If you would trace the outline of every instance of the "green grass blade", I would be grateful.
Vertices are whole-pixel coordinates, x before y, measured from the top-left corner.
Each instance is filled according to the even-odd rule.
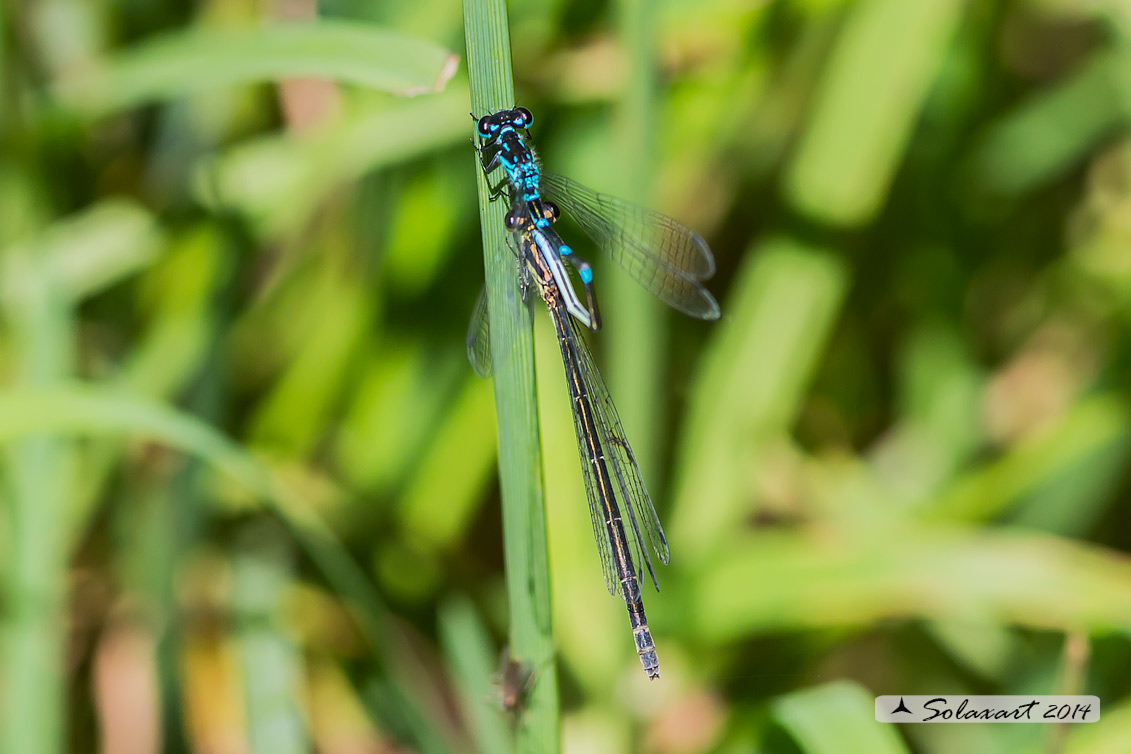
[[[423,716],[420,711],[404,693],[403,689],[382,679],[374,679],[364,688],[364,696],[367,706],[381,719],[389,724],[389,732],[397,738],[415,741],[414,750],[422,754],[451,754],[461,750],[453,746],[444,734],[444,728],[436,724],[436,720]]]
[[[751,444],[783,433],[792,422],[839,313],[847,285],[843,265],[828,251],[782,238],[770,240],[751,252],[727,302],[727,315],[715,330],[691,399],[686,441],[680,451],[680,462],[669,534],[682,563],[697,560],[729,535],[749,512],[748,497],[743,486],[750,475],[747,460]]]
[[[1086,159],[1100,142],[1131,122],[1131,42],[1112,50],[1104,50],[1085,62],[1063,81],[1032,97],[989,129],[969,158],[972,177],[984,192],[1006,196],[1017,196],[1033,190],[1067,173]]]
[[[493,402],[489,384],[473,375],[447,413],[406,486],[396,512],[404,531],[415,541],[433,548],[448,547],[467,532],[474,519],[483,496],[483,491],[495,471],[495,444]]]
[[[1067,539],[1013,531],[995,532],[937,527],[927,530],[909,526],[870,537],[836,537],[799,534],[748,536],[726,548],[700,573],[693,615],[697,617],[695,631],[709,641],[727,641],[770,630],[869,625],[888,618],[929,618],[943,620],[980,620],[989,617],[1000,623],[1055,630],[1125,631],[1131,608],[1131,565],[1114,553]],[[734,584],[750,584],[750,589],[735,589]]]
[[[293,575],[293,566],[287,552],[287,543],[277,523],[254,522],[242,532],[239,553],[233,564],[233,607],[237,618],[236,633],[244,695],[247,733],[250,750],[283,754],[303,754],[309,750],[300,708],[303,683],[302,652],[286,634],[285,626],[280,624],[280,608]]]
[[[605,324],[603,341],[608,367],[607,379],[619,413],[632,441],[635,456],[654,500],[660,499],[659,459],[666,401],[663,395],[667,313],[657,300],[627,275],[604,275],[607,294],[601,298]],[[616,114],[618,145],[615,161],[623,184],[610,188],[630,200],[650,207],[653,199],[656,116],[655,23],[656,3],[651,0],[617,0],[618,31],[628,67],[628,80]]]
[[[899,359],[900,393],[897,399],[900,416],[883,438],[874,443],[867,453],[869,466],[898,509],[912,509],[927,503],[940,487],[949,483],[958,469],[969,463],[986,441],[984,428],[977,418],[986,378],[954,328],[936,321],[914,328],[905,339]]]
[[[1000,515],[1056,480],[1057,476],[1103,452],[1125,446],[1131,433],[1131,412],[1117,396],[1100,394],[1086,398],[1071,408],[1051,426],[1020,443],[999,459],[958,477],[934,500],[923,509],[924,518],[932,520],[957,520],[978,521]]]
[[[110,199],[92,205],[81,213],[53,224],[48,231],[28,243],[34,246],[23,251],[43,257],[43,270],[54,282],[60,295],[76,301],[103,290],[155,261],[162,241],[161,230],[150,212],[134,202],[118,199]],[[6,296],[27,283],[18,276],[18,270],[4,269],[0,292]],[[18,247],[13,253],[22,253]]]
[[[8,103],[12,101],[11,67],[8,58],[9,52],[8,29],[9,25],[6,11],[0,11],[0,102]],[[0,112],[0,135],[5,135],[9,127],[9,121],[13,117],[6,106]]]
[[[248,439],[250,444],[271,447],[296,456],[307,455],[324,435],[356,357],[364,346],[372,319],[372,300],[364,278],[338,270],[327,270],[326,295],[319,301],[310,303],[319,311],[319,326],[305,337],[290,362],[271,388],[259,402],[249,420]]]
[[[514,751],[513,736],[508,728],[493,687],[492,679],[498,669],[499,653],[494,649],[486,629],[470,602],[465,599],[455,599],[443,604],[440,613],[440,634],[448,668],[452,671],[459,695],[459,700],[473,739],[482,754]]]
[[[560,727],[557,682],[553,645],[546,524],[535,379],[531,313],[518,293],[514,255],[505,244],[504,203],[488,203],[489,188],[474,154],[469,154],[477,177],[488,299],[498,432],[499,465],[512,657],[545,669],[517,729],[518,752],[554,753],[560,749]],[[506,0],[464,0],[464,17],[472,111],[478,116],[514,105]]]
[[[379,108],[363,107],[348,113],[342,119],[297,136],[289,134],[267,136],[244,142],[218,157],[209,157],[196,168],[193,179],[196,198],[219,211],[237,211],[251,219],[261,234],[274,237],[300,227],[319,204],[315,199],[328,195],[335,187],[382,167],[397,164],[467,139],[466,93],[460,89],[435,96],[397,103]]]
[[[795,206],[812,216],[837,224],[854,225],[869,220],[882,206],[928,92],[944,60],[944,54],[966,3],[962,0],[860,0],[847,9],[847,17],[826,66],[811,119],[787,175],[786,191]]]
[[[849,681],[840,681],[793,693],[775,700],[772,706],[774,717],[790,734],[805,754],[908,754],[909,750],[898,735],[896,726],[876,722],[874,715],[874,697],[863,687]]]
[[[306,502],[295,495],[266,465],[205,423],[165,405],[112,388],[73,382],[0,391],[0,443],[57,435],[94,436],[140,435],[195,455],[255,493],[288,526],[313,561],[345,601],[375,656],[382,660],[399,691],[421,719],[429,719],[437,731],[444,727],[434,713],[443,708],[443,701],[399,629],[392,622],[383,603],[337,536]]]
[[[356,22],[323,20],[319,22],[230,29],[192,27],[189,31],[159,37],[59,82],[55,92],[62,102],[93,118],[145,104],[225,87],[295,77],[319,77],[357,84],[400,95],[412,95],[441,90],[456,69],[457,56],[433,43]]]
[[[205,362],[212,333],[218,324],[212,315],[213,295],[227,284],[230,258],[221,235],[214,226],[202,225],[182,232],[171,243],[162,257],[138,283],[146,300],[147,326],[134,340],[134,347],[113,381],[124,389],[145,397],[166,399],[178,394],[194,379]],[[107,485],[114,477],[126,448],[126,443],[106,440],[88,447],[84,453],[82,469],[70,508],[69,522],[78,536],[83,536],[84,530],[94,518]]]
[[[39,754],[63,752],[67,726],[65,681],[67,570],[72,543],[65,525],[67,501],[75,472],[73,446],[59,437],[25,434],[4,455],[9,500],[2,586],[4,602],[0,656],[4,705],[0,710],[0,752]],[[75,335],[72,304],[49,273],[48,257],[34,253],[38,248],[20,253],[10,251],[3,259],[5,271],[14,272],[19,283],[0,300],[19,361],[17,382],[28,390],[51,389],[72,372]]]
[[[1064,750],[1065,754],[1123,754],[1131,737],[1131,704],[1124,700],[1120,704],[1110,706],[1104,705],[1101,712],[1102,718],[1094,724],[1071,726]]]

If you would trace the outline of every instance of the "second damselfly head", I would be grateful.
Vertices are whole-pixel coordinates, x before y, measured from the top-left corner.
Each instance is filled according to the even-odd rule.
[[[531,283],[531,269],[548,270],[560,289],[559,295],[566,310],[584,326],[593,330],[600,329],[601,321],[591,282],[593,278],[592,271],[587,262],[579,258],[550,226],[560,216],[557,207],[551,203],[529,203],[513,196],[511,208],[505,217],[505,226],[510,235],[508,244],[518,257],[520,286],[525,300],[526,287]],[[492,373],[486,288],[479,293],[469,325],[466,342],[469,362],[480,377],[487,377]],[[573,265],[584,287],[587,300],[583,303],[577,295],[573,283],[564,266],[563,257]],[[535,281],[542,279],[536,274]]]
[[[550,202],[540,202],[536,207],[521,201],[513,200],[511,208],[504,218],[504,223],[507,230],[512,233],[523,232],[540,228],[545,229],[560,218],[560,211],[556,205]],[[573,251],[562,242],[562,249],[565,255],[570,255]]]

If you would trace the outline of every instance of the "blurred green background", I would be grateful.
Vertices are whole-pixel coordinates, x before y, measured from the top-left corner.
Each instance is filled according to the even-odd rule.
[[[1131,475],[1131,11],[1125,0],[558,0],[509,3],[517,102],[535,112],[534,134],[548,168],[667,212],[704,234],[717,255],[721,322],[697,323],[658,309],[564,225],[572,244],[597,263],[608,329],[594,341],[673,548],[658,594],[645,595],[664,677],[649,685],[635,658],[623,606],[602,588],[553,330],[539,312],[535,331],[565,752],[862,752],[1126,752],[1131,744]],[[505,752],[512,734],[491,680],[507,630],[492,388],[467,368],[463,334],[483,274],[460,4],[452,0],[206,1],[12,0],[0,13],[0,544],[0,752],[77,752]],[[871,721],[874,694],[1099,694],[1104,718],[1091,726],[881,726]]]

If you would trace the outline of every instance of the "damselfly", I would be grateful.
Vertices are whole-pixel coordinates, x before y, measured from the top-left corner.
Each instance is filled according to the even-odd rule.
[[[615,407],[579,327],[578,318],[567,316],[569,282],[560,263],[561,240],[550,226],[538,227],[521,196],[515,195],[506,221],[524,270],[522,277],[523,294],[532,284],[546,304],[553,321],[564,366],[593,529],[599,550],[606,584],[611,594],[619,594],[626,603],[637,652],[648,678],[659,678],[658,660],[646,618],[640,586],[643,576],[642,563],[657,591],[658,585],[649,553],[649,547],[663,564],[669,563],[669,550],[659,519],[653,507]],[[485,298],[476,307],[468,353],[478,373],[490,372]]]
[[[697,318],[712,320],[720,316],[718,303],[700,282],[714,275],[715,263],[708,245],[698,234],[672,218],[609,195],[596,192],[567,178],[543,171],[527,132],[534,118],[527,108],[518,107],[483,116],[477,120],[478,148],[483,169],[488,175],[500,166],[505,175],[491,190],[494,199],[508,190],[515,201],[521,200],[535,227],[546,228],[555,219],[558,206],[575,220],[596,245],[607,253],[636,281],[671,307]],[[590,301],[595,300],[590,284],[592,276],[587,264],[580,260],[576,265]],[[592,315],[587,326],[597,330],[600,320]],[[564,244],[560,254],[571,257],[572,249]]]

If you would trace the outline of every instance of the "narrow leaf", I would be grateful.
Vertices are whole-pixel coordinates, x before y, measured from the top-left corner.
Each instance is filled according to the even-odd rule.
[[[289,24],[238,29],[196,28],[147,41],[112,58],[59,81],[55,90],[62,101],[94,118],[144,104],[224,87],[294,77],[316,77],[332,79],[407,96],[441,90],[455,71],[458,58],[452,53],[428,41],[354,22],[323,20],[315,23]]]

